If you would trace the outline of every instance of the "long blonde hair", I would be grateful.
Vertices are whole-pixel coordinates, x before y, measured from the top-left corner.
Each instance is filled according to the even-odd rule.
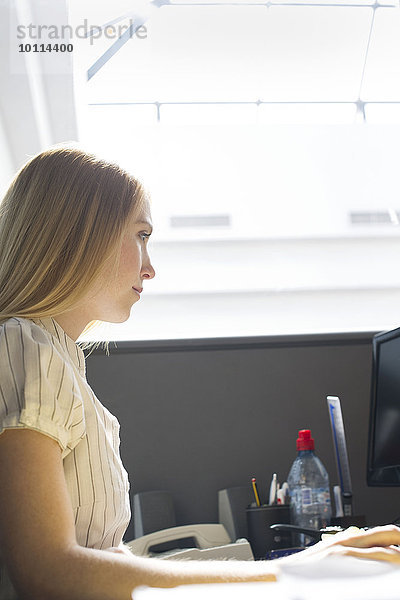
[[[59,314],[75,307],[99,274],[107,258],[111,257],[121,241],[125,225],[134,211],[141,209],[146,193],[137,180],[117,165],[106,161],[72,146],[58,146],[40,153],[27,162],[15,176],[0,206],[0,322],[11,317],[37,318]]]

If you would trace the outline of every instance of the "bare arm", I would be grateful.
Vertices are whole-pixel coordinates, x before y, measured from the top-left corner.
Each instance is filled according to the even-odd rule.
[[[175,562],[132,556],[120,553],[85,548],[77,545],[73,514],[65,481],[60,447],[57,442],[42,434],[29,430],[7,430],[0,437],[0,537],[2,554],[21,599],[38,600],[70,600],[77,597],[81,600],[130,600],[132,589],[139,585],[167,587],[190,583],[242,581],[275,581],[276,566],[266,562],[213,561],[199,562],[189,561]]]

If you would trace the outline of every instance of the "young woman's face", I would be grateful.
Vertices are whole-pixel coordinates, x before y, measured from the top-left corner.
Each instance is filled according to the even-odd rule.
[[[129,318],[132,306],[140,299],[140,295],[143,289],[143,281],[155,277],[155,272],[151,264],[147,247],[148,239],[152,231],[151,219],[149,206],[147,200],[141,212],[130,219],[123,237],[121,251],[119,257],[119,265],[116,272],[111,266],[112,260],[104,269],[100,279],[96,286],[96,292],[90,301],[94,316],[90,318],[114,323],[123,322]]]

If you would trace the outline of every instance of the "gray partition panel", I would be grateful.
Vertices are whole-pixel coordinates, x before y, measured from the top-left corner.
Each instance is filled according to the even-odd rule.
[[[110,343],[110,357],[100,348],[87,358],[88,380],[101,400],[121,422],[121,456],[130,476],[132,493],[150,490],[168,490],[173,494],[178,524],[217,522],[217,491],[223,488],[247,484],[253,475],[257,478],[260,494],[265,500],[272,472],[277,472],[281,482],[285,479],[296,454],[295,444],[298,428],[310,428],[316,443],[316,451],[330,473],[331,486],[338,483],[326,399],[327,394],[341,397],[353,483],[355,512],[367,515],[368,524],[387,522],[400,515],[400,489],[368,488],[366,484],[366,451],[368,428],[371,364],[371,333],[269,337],[131,342],[119,342],[116,348]],[[132,524],[125,539],[133,538]]]

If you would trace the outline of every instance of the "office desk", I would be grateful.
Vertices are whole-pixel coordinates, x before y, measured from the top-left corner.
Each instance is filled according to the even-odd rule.
[[[258,583],[208,584],[184,586],[169,589],[149,588],[138,588],[132,595],[133,600],[256,600],[260,599],[271,600],[400,600],[400,567],[347,557],[330,557],[316,561],[312,564],[284,567],[277,583]]]

